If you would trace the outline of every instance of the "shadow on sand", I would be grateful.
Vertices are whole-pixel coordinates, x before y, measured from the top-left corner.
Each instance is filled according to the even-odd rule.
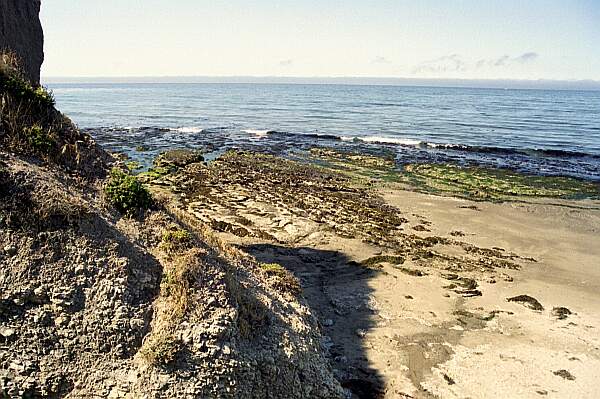
[[[367,268],[351,260],[341,252],[321,250],[306,247],[297,248],[268,244],[255,244],[241,248],[263,263],[278,263],[292,272],[301,282],[304,296],[308,302],[314,314],[319,320],[324,338],[322,345],[329,357],[336,376],[343,387],[351,391],[354,398],[371,399],[383,397],[384,393],[383,380],[376,370],[370,367],[365,339],[366,334],[374,324],[374,313],[369,306],[369,301],[372,290],[368,285],[368,280],[379,272]]]

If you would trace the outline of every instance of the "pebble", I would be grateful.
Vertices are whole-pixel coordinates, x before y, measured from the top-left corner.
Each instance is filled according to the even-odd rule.
[[[15,330],[11,328],[4,327],[0,327],[0,335],[1,335],[6,338],[9,338],[15,335]]]

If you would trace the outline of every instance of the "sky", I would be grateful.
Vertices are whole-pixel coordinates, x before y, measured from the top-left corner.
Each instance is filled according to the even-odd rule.
[[[444,0],[253,0],[43,0],[41,17],[45,33],[45,60],[42,70],[43,77],[217,76],[332,77],[479,79],[576,80],[600,80],[600,0]]]

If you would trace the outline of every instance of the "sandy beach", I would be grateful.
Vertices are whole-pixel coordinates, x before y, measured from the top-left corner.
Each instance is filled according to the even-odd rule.
[[[386,159],[356,155],[344,158],[328,152],[330,164],[318,166],[255,154],[232,153],[208,165],[193,162],[174,174],[153,178],[154,193],[176,200],[178,210],[211,225],[222,238],[266,263],[278,263],[291,270],[302,283],[304,295],[322,328],[324,348],[339,381],[357,398],[473,398],[506,397],[516,398],[563,397],[594,398],[600,394],[595,378],[600,362],[600,316],[597,311],[600,282],[600,203],[596,200],[570,200],[531,196],[491,202],[423,192],[402,182],[381,178],[386,172]],[[376,171],[375,178],[355,180],[367,170]],[[312,152],[323,160],[324,153]]]

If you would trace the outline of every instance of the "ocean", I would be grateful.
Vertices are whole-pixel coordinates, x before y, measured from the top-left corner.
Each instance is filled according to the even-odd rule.
[[[109,150],[123,152],[147,166],[155,155],[168,148],[200,148],[210,156],[231,148],[251,149],[284,155],[313,146],[336,147],[345,150],[394,153],[399,167],[413,162],[438,162],[508,168],[531,174],[562,175],[600,181],[600,91],[573,91],[338,85],[283,84],[170,84],[164,83],[114,84],[54,83],[47,86],[54,93],[58,108]]]

